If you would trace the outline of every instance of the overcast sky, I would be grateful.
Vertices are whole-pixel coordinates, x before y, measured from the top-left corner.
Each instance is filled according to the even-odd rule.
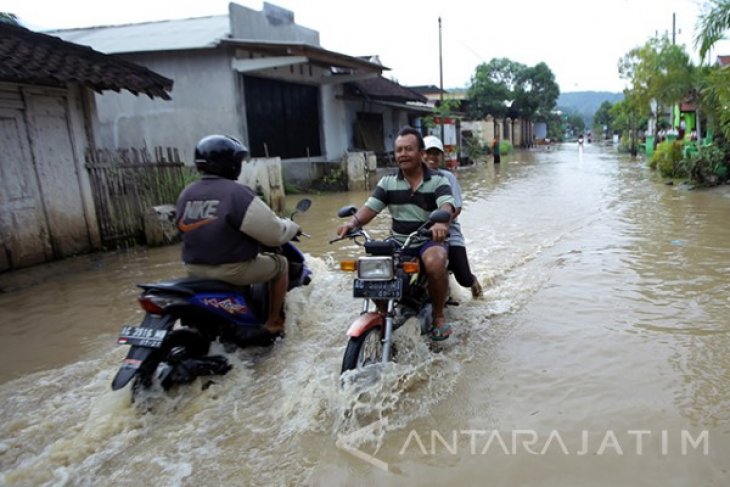
[[[621,91],[626,84],[617,75],[617,61],[630,50],[642,44],[657,32],[671,34],[673,11],[677,14],[677,43],[686,45],[695,58],[694,40],[697,15],[704,1],[697,0],[421,0],[273,0],[269,2],[293,11],[297,24],[319,31],[321,45],[327,49],[351,55],[379,55],[382,63],[392,69],[387,75],[406,85],[439,84],[438,17],[442,17],[442,32],[444,88],[467,87],[477,65],[496,57],[504,57],[531,66],[544,61],[553,72],[562,92],[590,90]],[[24,25],[34,30],[117,24],[223,14],[227,13],[228,0],[123,0],[119,1],[51,0],[1,0],[0,11],[15,13]],[[264,8],[262,0],[239,0],[235,3],[257,10]],[[730,54],[730,41],[723,41],[712,54]]]

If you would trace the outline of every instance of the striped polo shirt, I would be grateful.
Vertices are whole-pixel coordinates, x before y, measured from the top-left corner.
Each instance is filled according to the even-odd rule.
[[[418,229],[422,224],[428,220],[428,215],[433,211],[448,203],[455,207],[455,202],[450,184],[447,178],[435,171],[422,164],[424,178],[416,189],[412,190],[409,183],[404,177],[400,169],[397,174],[385,176],[381,178],[372,194],[364,205],[379,214],[387,206],[392,218],[392,231],[397,240],[403,242],[407,235]]]

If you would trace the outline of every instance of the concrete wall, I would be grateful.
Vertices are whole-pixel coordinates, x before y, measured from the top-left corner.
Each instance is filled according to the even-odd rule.
[[[534,134],[536,139],[539,140],[545,139],[547,136],[547,123],[545,122],[536,122],[534,125]]]
[[[339,84],[335,85],[331,84],[321,86],[321,105],[322,109],[321,113],[323,146],[326,159],[331,161],[338,160],[352,147],[353,131],[352,114],[348,112],[345,102],[337,97],[342,95],[343,91],[343,85]]]
[[[213,133],[220,133],[232,135],[246,142],[245,110],[239,100],[238,94],[242,92],[241,84],[230,65],[230,56],[224,49],[206,50],[196,51],[133,54],[124,56],[127,60],[141,65],[174,80],[172,100],[150,99],[145,96],[135,96],[127,92],[97,95],[97,108],[100,121],[100,146],[108,148],[173,146],[181,149],[183,160],[192,162],[195,145],[200,138]]]
[[[282,173],[282,166],[280,157],[273,158],[255,158],[245,163],[237,181],[255,190],[260,196],[274,211],[279,212],[284,211],[285,201],[285,197]]]
[[[264,2],[263,11],[258,11],[244,7],[234,3],[229,3],[229,13],[231,21],[231,29],[232,37],[236,39],[278,41],[299,42],[319,46],[319,33],[314,30],[295,24],[294,13],[286,9]]]
[[[373,189],[377,183],[376,177],[377,161],[375,153],[367,151],[365,152],[350,152],[345,154],[344,163],[347,181],[347,189],[350,191],[363,191]]]

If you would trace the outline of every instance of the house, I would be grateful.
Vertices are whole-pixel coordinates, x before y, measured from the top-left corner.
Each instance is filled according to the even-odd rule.
[[[127,90],[132,96],[145,95],[151,99],[168,100],[172,81],[149,70],[112,56],[47,35],[6,23],[0,23],[0,155],[0,271],[19,268],[100,248],[100,237],[88,174],[83,163],[86,149],[95,147],[98,131],[94,93]]]
[[[719,55],[721,56],[717,56],[716,63],[716,65],[722,68],[727,68],[730,64],[730,55]]]
[[[293,12],[267,3],[258,11],[230,3],[228,15],[124,25],[53,31],[54,35],[109,53],[114,53],[175,80],[175,94],[171,103],[154,100],[143,100],[124,94],[97,100],[104,145],[112,148],[165,145],[179,147],[191,163],[195,142],[209,133],[227,133],[242,139],[248,146],[253,157],[281,157],[286,182],[296,182],[311,175],[311,164],[341,161],[347,152],[363,146],[363,139],[357,132],[364,125],[378,123],[361,114],[377,113],[383,116],[383,141],[364,143],[365,148],[392,150],[390,126],[394,124],[392,111],[407,110],[403,101],[416,93],[391,101],[400,105],[389,107],[380,102],[389,101],[369,96],[364,80],[379,77],[386,68],[376,60],[350,56],[320,47],[318,31],[295,24]]]

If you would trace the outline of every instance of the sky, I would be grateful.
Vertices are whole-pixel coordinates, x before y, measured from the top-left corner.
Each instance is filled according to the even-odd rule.
[[[694,43],[698,14],[705,2],[701,0],[424,0],[417,1],[394,0],[269,0],[273,4],[292,10],[297,24],[319,31],[321,47],[353,56],[378,55],[383,64],[391,69],[384,74],[404,85],[439,85],[439,16],[441,20],[443,83],[445,89],[467,87],[478,64],[505,57],[529,66],[545,62],[554,74],[562,93],[585,90],[620,92],[627,84],[618,76],[617,61],[633,48],[642,45],[652,36],[672,32],[672,12],[676,13],[676,43],[685,45],[693,60],[698,61]],[[120,24],[224,14],[228,11],[228,0],[125,0],[112,2],[104,0],[0,0],[0,11],[15,13],[26,27],[37,30]],[[263,10],[263,0],[236,0],[238,4],[257,10]],[[730,54],[730,41],[722,41],[711,55]]]

